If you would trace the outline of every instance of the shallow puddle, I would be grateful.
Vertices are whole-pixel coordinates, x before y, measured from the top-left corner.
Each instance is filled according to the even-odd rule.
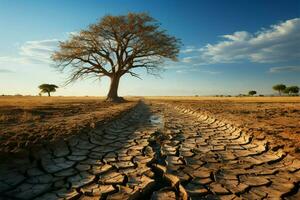
[[[154,114],[156,115],[151,115],[149,119],[149,122],[154,126],[158,127],[158,129],[163,129],[164,127],[164,120],[162,115],[160,115]]]

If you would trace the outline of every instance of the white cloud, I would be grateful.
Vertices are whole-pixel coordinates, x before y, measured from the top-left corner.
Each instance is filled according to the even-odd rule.
[[[194,57],[184,57],[181,61],[181,62],[186,63],[191,63],[194,59]]]
[[[0,69],[0,73],[13,73],[13,71],[12,70],[4,69]]]
[[[221,37],[234,41],[241,41],[249,39],[251,36],[248,32],[244,31],[238,31],[236,32],[232,35],[224,35]]]
[[[271,67],[269,71],[269,72],[274,73],[289,72],[300,72],[300,66],[283,66],[279,67]]]
[[[211,75],[222,74],[220,73],[222,72],[218,71],[204,70],[199,72],[211,74]]]
[[[203,48],[201,48],[201,52],[199,58],[199,62],[212,63],[210,64],[219,63],[229,63],[247,60],[256,63],[264,63],[287,62],[300,62],[300,18],[295,18],[272,26],[267,29],[264,29],[254,34],[244,31],[239,31],[232,34],[223,35],[222,38],[227,39],[214,44],[208,44]]]
[[[51,59],[50,58],[52,53],[58,46],[59,39],[49,39],[47,40],[28,41],[21,45],[19,49],[18,56],[0,56],[0,63],[4,64],[8,63],[21,64],[47,64],[51,63]]]
[[[186,53],[190,53],[199,51],[199,49],[194,46],[187,46],[186,48],[180,51],[180,52],[185,54]]]
[[[176,73],[186,73],[188,71],[186,70],[176,70]]]
[[[59,40],[55,39],[50,39],[48,40],[32,41],[28,41],[23,44],[20,48],[20,55],[30,60],[39,62],[50,63],[50,59],[51,55],[57,47],[58,45]]]
[[[5,63],[10,63],[19,64],[26,63],[26,59],[25,59],[22,57],[15,57],[5,56],[1,56],[0,59],[0,63],[7,64]]]
[[[185,68],[177,70],[176,69],[176,73],[182,74],[189,73],[197,72],[198,73],[203,73],[213,75],[221,74],[222,73],[218,71],[204,70],[197,68]]]
[[[65,35],[66,33],[66,37],[75,36],[80,34],[80,31],[72,31],[70,32],[66,32]]]

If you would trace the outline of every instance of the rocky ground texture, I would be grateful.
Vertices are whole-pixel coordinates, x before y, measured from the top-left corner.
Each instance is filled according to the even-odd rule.
[[[183,106],[176,106],[166,103],[140,103],[122,117],[89,131],[55,143],[51,145],[46,145],[27,154],[8,157],[0,161],[0,199],[151,199],[156,200],[179,199],[300,199],[299,185],[300,181],[300,161],[278,146],[274,146],[264,137],[259,137],[251,133]]]

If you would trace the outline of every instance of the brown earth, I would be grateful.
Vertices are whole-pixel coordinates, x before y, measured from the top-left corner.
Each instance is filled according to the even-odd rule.
[[[261,130],[259,134],[254,132],[255,123],[243,112],[257,114],[261,113],[259,105],[268,110],[274,108],[274,117],[279,112],[289,104],[294,105],[298,111],[299,98],[282,99],[274,98],[229,98],[185,98],[165,98],[148,98],[145,102],[133,103],[132,109],[126,110],[118,117],[106,123],[93,126],[69,137],[65,137],[50,144],[46,144],[20,156],[13,154],[0,162],[0,199],[99,199],[103,200],[134,199],[165,200],[232,199],[300,199],[300,159],[285,150],[292,152],[290,148],[284,149],[293,140],[282,142],[282,138],[267,134]],[[109,114],[115,105],[111,105],[103,110]],[[293,123],[289,118],[298,118],[297,114],[288,117],[288,123]],[[263,126],[272,123],[272,119],[266,120]],[[102,117],[93,119],[96,124]],[[80,114],[81,119],[85,119],[86,114]],[[64,136],[65,132],[58,132]],[[284,128],[284,123],[279,120]]]
[[[267,137],[271,141],[273,141],[273,146],[281,146],[284,150],[294,154],[295,156],[300,157],[300,97],[148,97],[147,99],[155,100],[160,102],[164,101],[178,106],[179,105],[196,111],[234,125],[237,127],[253,132],[256,136]]]
[[[133,100],[132,101],[120,104],[105,102],[103,98],[95,97],[25,97],[3,96],[0,99],[0,152],[17,152],[35,144],[42,144],[57,140],[60,138],[66,139],[70,136],[111,120],[118,116],[122,113],[127,111],[135,105],[137,101]]]

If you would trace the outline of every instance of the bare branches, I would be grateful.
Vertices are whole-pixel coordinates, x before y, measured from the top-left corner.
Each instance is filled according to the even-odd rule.
[[[105,16],[102,20],[95,24],[90,25],[87,30],[83,30],[78,34],[71,36],[69,40],[60,43],[60,49],[52,55],[52,59],[57,63],[56,67],[61,70],[69,70],[71,74],[67,82],[69,83],[81,78],[91,76],[95,76],[98,78],[102,76],[119,77],[127,73],[134,77],[141,78],[138,74],[132,71],[137,68],[144,68],[149,74],[158,75],[161,70],[159,66],[166,59],[171,59],[176,60],[179,51],[180,41],[176,38],[168,35],[165,31],[160,29],[159,25],[156,20],[144,13],[130,13],[125,16]]]
[[[139,74],[138,76],[138,74],[131,71],[126,72],[130,74],[130,75],[139,79],[142,80],[142,78],[141,78]]]

